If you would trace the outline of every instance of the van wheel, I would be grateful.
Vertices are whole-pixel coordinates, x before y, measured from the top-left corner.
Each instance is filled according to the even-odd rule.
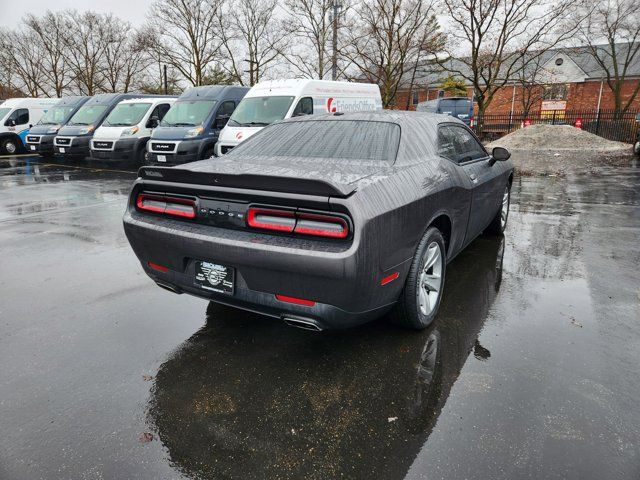
[[[444,240],[440,231],[434,227],[430,227],[425,234],[419,244],[411,265],[405,284],[398,301],[391,315],[392,320],[399,325],[418,330],[423,329],[430,325],[435,318],[441,301],[445,278],[446,266],[446,252]]]
[[[208,159],[213,156],[214,156],[214,148],[212,147],[206,147],[208,148],[204,149],[201,159]]]
[[[6,139],[0,143],[0,152],[10,155],[16,154],[18,150],[18,146],[14,139],[8,138],[10,139]]]

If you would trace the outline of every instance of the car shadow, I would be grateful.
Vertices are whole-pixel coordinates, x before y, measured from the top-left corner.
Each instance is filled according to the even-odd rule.
[[[207,309],[205,326],[174,351],[158,370],[147,411],[147,420],[167,450],[169,460],[182,474],[199,478],[402,478],[433,428],[452,388],[471,352],[477,360],[489,361],[491,354],[477,339],[500,287],[505,238],[479,238],[450,264],[441,308],[435,323],[425,331],[413,332],[393,326],[385,319],[345,331],[314,333],[285,326],[282,322],[210,303]]]

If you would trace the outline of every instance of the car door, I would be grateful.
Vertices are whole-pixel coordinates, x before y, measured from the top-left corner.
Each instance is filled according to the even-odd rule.
[[[503,188],[500,184],[501,178],[489,162],[490,156],[476,137],[468,128],[458,124],[450,124],[446,126],[450,133],[455,151],[456,162],[472,182],[472,195],[470,213],[465,243],[468,243],[483,231],[496,214]]]

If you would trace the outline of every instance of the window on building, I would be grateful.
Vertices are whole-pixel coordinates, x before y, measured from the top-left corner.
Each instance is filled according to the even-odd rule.
[[[419,93],[417,90],[413,90],[412,93],[412,103],[413,105],[417,105],[419,102]]]
[[[566,100],[568,95],[569,89],[569,84],[553,84],[549,85],[544,85],[544,91],[543,100]]]

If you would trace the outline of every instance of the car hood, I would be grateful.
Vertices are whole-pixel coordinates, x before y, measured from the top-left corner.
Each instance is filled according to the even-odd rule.
[[[234,156],[232,157],[219,157],[186,164],[180,167],[196,172],[235,175],[254,175],[321,180],[336,184],[360,186],[389,176],[395,169],[386,162],[376,162],[355,160],[306,158]]]
[[[151,137],[152,140],[181,140],[185,139],[186,132],[196,127],[188,126],[190,127],[165,127],[159,126],[153,130]],[[198,138],[199,137],[189,137],[189,141],[190,140]]]
[[[256,127],[226,126],[222,130],[220,134],[219,141],[224,144],[232,145],[236,145],[250,137],[265,127]]]
[[[80,135],[80,131],[88,126],[85,125],[65,125],[58,131],[58,135],[63,136],[92,136],[95,130],[92,130],[91,132]]]
[[[38,135],[42,135],[47,134],[50,128],[55,127],[55,125],[36,125],[32,127],[31,127],[29,131],[29,134]],[[53,135],[56,133],[52,133],[49,135]]]

